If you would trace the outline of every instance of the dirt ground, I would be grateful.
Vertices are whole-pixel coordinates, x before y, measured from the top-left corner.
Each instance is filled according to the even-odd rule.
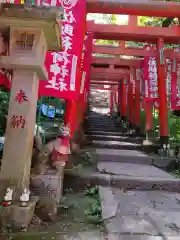
[[[88,233],[92,233],[98,236],[104,233],[104,229],[103,224],[100,217],[92,216],[92,211],[97,211],[93,209],[97,207],[97,203],[99,197],[98,195],[94,196],[87,196],[84,191],[73,193],[71,189],[67,189],[67,193],[64,196],[58,208],[58,212],[57,219],[53,222],[50,223],[32,224],[27,232],[5,234],[0,236],[0,240],[38,240],[42,239],[46,240],[50,240],[52,239],[56,240],[75,239],[82,239],[79,237],[77,237],[78,232],[86,235]]]

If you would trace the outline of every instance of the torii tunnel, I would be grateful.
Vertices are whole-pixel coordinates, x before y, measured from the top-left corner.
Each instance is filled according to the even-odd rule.
[[[180,26],[174,25],[166,28],[155,26],[138,26],[138,16],[146,16],[180,18],[180,3],[145,0],[102,0],[40,1],[33,1],[33,8],[27,12],[20,0],[14,0],[15,6],[0,4],[0,67],[12,73],[12,82],[6,77],[3,83],[11,90],[11,97],[6,132],[6,138],[1,169],[3,179],[15,179],[16,188],[25,189],[29,184],[33,139],[33,133],[36,120],[37,100],[43,96],[64,99],[66,105],[64,117],[63,136],[58,137],[58,143],[54,150],[54,163],[65,163],[72,152],[77,150],[82,140],[82,132],[88,106],[88,98],[90,90],[94,88],[108,90],[110,94],[110,115],[116,104],[121,120],[128,122],[129,126],[134,129],[140,134],[141,125],[140,110],[144,108],[146,116],[146,125],[144,132],[152,131],[152,109],[155,105],[159,112],[160,134],[160,144],[168,144],[169,139],[168,118],[168,97],[170,97],[172,109],[179,110],[180,97],[177,91],[180,81],[180,49],[171,47],[165,48],[166,44],[180,44]],[[115,14],[129,15],[128,25],[106,24],[99,24],[86,20],[88,13]],[[138,42],[143,42],[145,46],[133,48],[125,46],[127,41]],[[94,43],[99,40],[114,40],[118,42],[117,46]],[[171,93],[167,89],[169,71],[172,78]],[[12,163],[12,155],[14,162],[18,162],[12,172],[8,170]],[[17,148],[13,147],[18,143],[23,143]],[[33,9],[38,5],[36,11]],[[108,88],[103,87],[108,84]]]

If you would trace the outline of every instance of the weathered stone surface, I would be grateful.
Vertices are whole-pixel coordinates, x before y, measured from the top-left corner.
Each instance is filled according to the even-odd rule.
[[[87,240],[85,239],[90,240],[104,240],[105,238],[104,239],[104,234],[98,231],[93,231],[95,232],[90,231],[86,232],[82,232],[78,233],[76,237],[72,239],[75,240]]]
[[[169,174],[151,165],[160,160],[155,159],[151,156],[148,156],[136,150],[142,150],[142,145],[133,143],[140,143],[139,141],[123,140],[122,134],[116,123],[112,121],[105,116],[99,113],[94,113],[90,113],[91,118],[88,122],[90,126],[90,131],[93,135],[90,139],[92,148],[96,148],[96,151],[99,162],[97,166],[98,174],[110,176],[111,186],[116,186],[116,188],[104,187],[100,187],[100,196],[102,203],[102,213],[104,221],[108,234],[104,239],[115,240],[177,240],[180,235],[180,219],[179,215],[180,209],[180,195],[172,192],[180,192],[180,180]],[[153,150],[149,146],[152,142],[143,142],[148,145],[149,151]]]
[[[107,240],[162,240],[164,239],[160,236],[150,236],[144,235],[140,236],[142,235],[137,236],[133,235],[125,235],[110,233],[109,235],[108,233]],[[173,239],[171,240],[175,240],[177,239]],[[171,239],[166,239],[169,240]]]
[[[0,218],[1,226],[5,226],[9,225],[17,229],[23,228],[27,228],[29,224],[30,224],[34,214],[36,202],[37,202],[37,199],[34,199],[30,200],[27,207],[20,207],[19,202],[18,203],[14,203],[10,206],[8,207],[4,207],[0,209]]]
[[[140,164],[151,164],[152,162],[152,157],[149,156],[139,151],[133,150],[129,150],[111,149],[103,149],[97,148],[96,151],[98,155],[99,161],[99,162],[103,161],[110,162],[116,162]]]
[[[92,141],[99,144],[109,144],[109,146],[114,145],[129,146],[138,146],[141,144],[132,143],[128,142],[124,142],[120,141],[122,142],[118,141],[107,141],[97,140]]]
[[[31,168],[32,166],[31,173],[38,174],[42,174],[49,168],[50,164],[50,153],[51,153],[47,147],[43,148],[45,149],[41,149],[41,151],[37,153],[39,154],[33,156],[32,159],[32,161]],[[34,149],[35,151],[39,151],[40,150]]]
[[[143,165],[139,164],[127,163],[107,162],[99,162],[97,166],[99,170],[100,171],[104,170],[109,173],[111,173],[117,175],[125,176],[138,177],[145,177],[145,178],[149,177],[166,178],[173,179],[175,178],[171,175],[153,166]]]
[[[150,213],[154,211],[160,211],[164,210],[165,212],[170,211],[180,211],[180,205],[178,200],[177,202],[177,196],[180,196],[179,194],[172,193],[161,191],[128,191],[125,193],[117,189],[114,192],[114,197],[118,202],[119,200],[119,206],[118,213],[123,214],[141,214]]]
[[[116,216],[116,217],[106,221],[105,223],[107,228],[109,232],[114,233],[119,233],[124,234],[122,233],[129,234],[133,234],[137,233],[152,235],[158,235],[158,233],[156,229],[154,227],[152,223],[145,219],[144,220],[144,216],[135,215],[119,216],[120,215]]]
[[[56,200],[57,204],[60,200],[62,196],[63,183],[64,173],[64,169],[62,168],[58,170],[50,170],[44,174],[43,175],[41,174],[36,175],[36,174],[31,175],[31,187],[33,192],[40,197],[44,197],[49,196],[47,197],[52,197]]]
[[[36,206],[35,213],[38,217],[44,221],[53,221],[55,219],[57,212],[57,205],[56,201],[53,197],[49,197],[48,196],[44,197],[40,198],[41,199],[37,202]]]
[[[179,195],[162,191],[127,191],[126,193],[116,188],[101,188],[100,193],[100,198],[103,192],[103,198],[105,199],[103,202],[102,215],[106,217],[108,211],[111,212],[111,206],[116,203],[118,207],[115,214],[109,218],[105,220],[106,227],[109,233],[117,233],[121,234],[125,233],[132,234],[141,234],[158,235],[160,234],[171,237],[180,235],[180,215],[179,217],[180,207],[179,201],[178,199]]]
[[[101,201],[102,213],[103,211],[102,219],[105,220],[109,218],[115,217],[116,215],[116,214],[118,207],[118,201],[115,199],[111,188],[109,188],[99,187],[99,192]],[[107,206],[108,204],[108,208]]]

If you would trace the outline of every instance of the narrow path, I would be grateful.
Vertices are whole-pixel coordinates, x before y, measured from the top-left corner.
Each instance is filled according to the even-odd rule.
[[[121,132],[120,124],[115,122],[104,115],[96,112],[91,112],[88,119],[89,125],[88,140],[88,145],[96,149],[96,153],[98,158],[97,170],[100,174],[108,176],[111,180],[109,186],[100,186],[99,189],[102,206],[102,214],[108,234],[108,239],[131,240],[149,240],[153,239],[160,240],[171,240],[180,239],[180,181],[169,174],[151,165],[152,159],[141,151],[140,139],[127,139]]]

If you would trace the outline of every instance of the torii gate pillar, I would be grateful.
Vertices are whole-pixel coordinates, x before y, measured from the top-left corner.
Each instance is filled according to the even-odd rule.
[[[126,102],[126,89],[127,81],[125,77],[121,80],[121,87],[122,85],[121,94],[121,108],[122,120],[125,121],[126,121],[126,112],[127,114],[126,107],[127,109]]]
[[[168,144],[168,134],[169,136],[168,129],[168,111],[167,94],[165,78],[165,67],[164,48],[164,40],[162,39],[158,39],[157,44],[157,49],[158,53],[157,58],[157,63],[158,79],[158,83],[159,101],[159,114],[160,132],[160,140],[161,144]]]
[[[141,133],[140,128],[140,69],[136,69],[135,80],[135,118],[136,130],[136,134],[139,135],[140,135],[140,131]]]
[[[110,115],[112,115],[114,107],[113,104],[113,97],[114,93],[113,95],[113,90],[110,91],[109,105],[110,111]]]
[[[117,95],[118,99],[117,101],[118,107],[118,116],[121,117],[122,115],[121,106],[122,102],[121,104],[121,99],[122,91],[120,81],[118,85],[118,91],[117,89],[118,93]]]

